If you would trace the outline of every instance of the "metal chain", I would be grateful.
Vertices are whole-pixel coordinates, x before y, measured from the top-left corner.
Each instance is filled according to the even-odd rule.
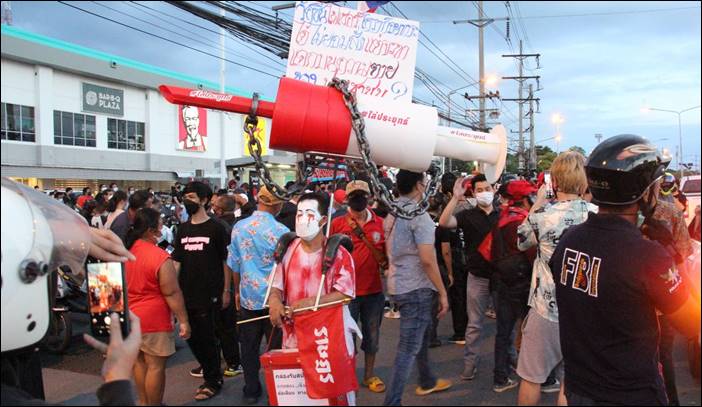
[[[427,172],[431,176],[431,180],[416,208],[408,210],[392,198],[391,192],[387,188],[380,180],[379,172],[377,167],[370,157],[370,145],[365,135],[365,122],[357,107],[355,96],[348,89],[348,81],[335,78],[328,85],[334,88],[341,92],[347,107],[351,115],[353,129],[356,136],[362,160],[370,175],[371,186],[378,192],[378,199],[389,208],[391,213],[396,217],[407,219],[411,219],[426,212],[429,206],[429,198],[437,193],[441,175],[439,169],[433,162]]]
[[[286,201],[290,200],[297,191],[295,189],[287,190],[273,181],[269,170],[262,158],[262,147],[260,141],[256,138],[254,133],[258,123],[258,118],[256,115],[258,104],[259,95],[254,92],[251,112],[244,121],[243,130],[248,136],[248,140],[249,150],[255,162],[256,169],[259,174],[262,181],[269,191],[278,198]]]

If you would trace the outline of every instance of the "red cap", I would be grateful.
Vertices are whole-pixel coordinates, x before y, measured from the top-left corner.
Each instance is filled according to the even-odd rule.
[[[507,184],[507,193],[511,199],[516,200],[520,200],[537,191],[536,187],[528,181],[524,180],[513,180]]]
[[[338,204],[343,204],[344,201],[346,196],[346,192],[342,189],[341,189],[334,191],[334,201]]]

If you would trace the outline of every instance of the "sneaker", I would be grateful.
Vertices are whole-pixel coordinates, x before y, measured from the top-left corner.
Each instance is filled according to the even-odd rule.
[[[429,343],[428,348],[436,348],[441,346],[442,344],[441,340],[437,339],[434,339]]]
[[[384,317],[390,319],[399,319],[400,317],[400,312],[396,310],[390,310],[386,312],[385,311]]]
[[[473,367],[472,369],[466,368],[464,370],[461,374],[461,379],[466,380],[472,380],[476,377],[477,371],[477,367]]]
[[[548,381],[542,384],[541,387],[541,392],[546,394],[551,393],[555,393],[560,391],[560,381],[557,379],[553,379],[552,381]]]
[[[452,385],[451,381],[444,379],[437,379],[435,386],[429,389],[424,389],[419,386],[418,385],[415,391],[416,395],[423,396],[430,394],[434,392],[437,392],[449,389]]]
[[[202,378],[204,376],[203,373],[203,368],[200,366],[190,370],[190,375],[194,377]]]
[[[224,370],[223,375],[229,377],[233,377],[239,375],[243,373],[243,369],[241,365],[237,365],[233,366],[227,365],[227,366]]]
[[[494,309],[490,308],[485,311],[485,316],[492,319],[496,319],[496,313]]]
[[[465,345],[465,337],[463,336],[454,335],[447,341],[450,343],[462,345]]]
[[[509,378],[503,383],[493,385],[493,391],[497,393],[501,393],[510,389],[517,387],[520,383]]]

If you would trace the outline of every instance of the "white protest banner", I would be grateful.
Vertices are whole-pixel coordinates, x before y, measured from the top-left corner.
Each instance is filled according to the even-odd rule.
[[[325,86],[334,76],[351,81],[349,90],[385,100],[411,103],[419,28],[419,22],[407,20],[340,7],[330,3],[308,2],[297,2],[295,12],[286,75],[291,78]]]
[[[329,405],[329,400],[313,400],[308,397],[306,387],[303,371],[299,369],[277,369],[273,371],[274,382],[277,401],[277,405],[282,406],[300,406]]]

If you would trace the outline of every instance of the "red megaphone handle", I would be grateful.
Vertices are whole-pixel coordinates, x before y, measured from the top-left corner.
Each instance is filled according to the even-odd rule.
[[[169,102],[173,104],[184,105],[189,105],[216,110],[247,114],[251,113],[252,99],[250,98],[242,97],[205,90],[191,89],[165,85],[160,85],[159,89],[164,98]],[[272,118],[276,103],[259,100],[256,115],[268,118]]]

